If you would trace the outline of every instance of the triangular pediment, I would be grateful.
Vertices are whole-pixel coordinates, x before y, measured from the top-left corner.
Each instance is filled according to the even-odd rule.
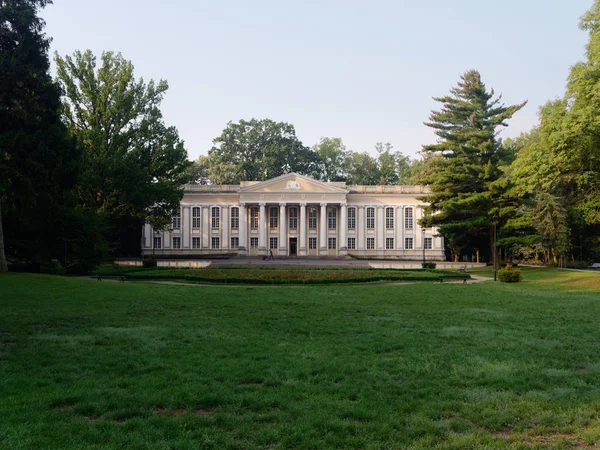
[[[272,179],[257,183],[251,185],[240,189],[240,193],[282,193],[280,194],[297,192],[308,193],[339,193],[341,194],[348,193],[348,190],[330,183],[319,181],[306,176],[293,173],[288,173]]]

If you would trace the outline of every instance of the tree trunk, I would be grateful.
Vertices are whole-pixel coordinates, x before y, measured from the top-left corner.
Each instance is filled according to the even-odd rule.
[[[554,265],[557,266],[558,264],[556,252],[555,248],[551,248],[553,261]]]
[[[480,254],[479,249],[476,249],[476,262],[479,263],[480,261]]]
[[[6,259],[4,248],[4,239],[2,222],[2,218],[1,203],[0,204],[0,273],[7,272],[8,272],[7,260]]]

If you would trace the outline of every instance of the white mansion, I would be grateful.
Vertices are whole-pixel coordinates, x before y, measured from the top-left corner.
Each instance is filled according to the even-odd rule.
[[[246,256],[267,255],[271,249],[274,255],[297,256],[343,256],[348,254],[365,257],[413,260],[444,260],[444,247],[442,238],[436,235],[436,229],[420,228],[418,221],[423,215],[421,196],[429,192],[425,186],[347,186],[342,182],[322,182],[292,172],[264,182],[245,181],[237,185],[186,185],[179,212],[173,217],[172,230],[156,232],[147,223],[143,229],[142,254],[178,258],[231,254]]]

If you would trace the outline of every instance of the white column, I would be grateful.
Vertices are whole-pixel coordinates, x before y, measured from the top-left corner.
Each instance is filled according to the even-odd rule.
[[[265,202],[261,202],[259,205],[259,255],[265,255],[267,251],[266,244],[266,236],[267,226],[266,219]]]
[[[403,229],[404,225],[403,216],[403,208],[399,205],[396,209],[396,238],[397,242],[396,245],[396,249],[404,249],[403,234]]]
[[[347,203],[341,203],[341,208],[339,228],[340,232],[340,243],[339,247],[340,251],[340,255],[347,255],[347,231],[348,227],[347,218]]]
[[[377,206],[377,237],[376,246],[377,250],[383,250],[384,248],[385,225],[384,214],[384,208],[381,206]]]
[[[247,226],[246,227],[247,221],[247,212],[245,204],[240,204],[239,207],[239,253],[245,256],[246,252]]]
[[[306,239],[306,203],[300,203],[300,221],[298,229],[299,233],[299,250],[298,252],[299,256],[307,256]]]
[[[209,207],[203,206],[201,211],[202,217],[202,249],[210,249],[210,241],[209,236],[210,238],[209,217]]]
[[[153,235],[150,224],[146,223],[144,226],[144,246],[142,247],[146,248],[151,249],[153,245]]]
[[[229,249],[230,245],[229,238],[229,232],[230,224],[228,219],[229,215],[229,206],[225,206],[221,208],[221,215],[220,226],[222,233],[221,232],[222,237],[221,248],[225,249]]]
[[[364,206],[358,206],[357,229],[357,250],[365,250],[365,211]]]
[[[319,228],[320,241],[319,246],[320,250],[319,254],[324,256],[327,255],[327,203],[321,203],[320,214],[320,230]]]
[[[287,255],[287,233],[286,210],[286,203],[280,203],[279,206],[279,252],[278,250],[279,255]]]
[[[185,206],[181,209],[183,209],[183,213],[181,219],[181,226],[182,244],[182,248],[190,248],[190,235],[191,229],[189,221],[190,211],[190,206]]]
[[[422,216],[422,209],[419,207],[414,207],[413,211],[414,219],[413,227],[414,231],[416,243],[415,248],[419,249],[423,249],[422,229],[419,224],[419,220]]]

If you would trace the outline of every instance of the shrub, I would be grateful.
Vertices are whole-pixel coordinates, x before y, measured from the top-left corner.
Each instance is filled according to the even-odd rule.
[[[522,277],[521,270],[517,269],[513,269],[512,268],[500,269],[498,272],[499,280],[502,282],[513,283],[522,281]]]
[[[64,275],[65,271],[62,265],[56,260],[51,260],[40,265],[40,273],[46,274],[57,275]]]
[[[153,257],[149,257],[149,258],[143,260],[143,267],[146,268],[156,268],[157,266],[157,262]]]
[[[591,264],[589,262],[585,261],[570,261],[566,263],[566,267],[568,268],[575,269],[588,269]]]
[[[436,269],[437,265],[435,262],[423,262],[422,264],[422,268],[425,269]]]

